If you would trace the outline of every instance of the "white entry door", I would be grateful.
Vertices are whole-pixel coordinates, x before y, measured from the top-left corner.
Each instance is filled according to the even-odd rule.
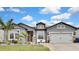
[[[72,33],[51,33],[50,36],[50,43],[68,43],[72,42]]]

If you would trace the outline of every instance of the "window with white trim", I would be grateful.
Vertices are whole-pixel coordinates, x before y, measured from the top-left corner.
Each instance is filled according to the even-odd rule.
[[[40,29],[44,29],[44,25],[38,25],[37,28]]]
[[[64,25],[57,25],[57,29],[65,29],[67,27]]]
[[[10,39],[14,39],[14,33],[11,33],[10,35]]]

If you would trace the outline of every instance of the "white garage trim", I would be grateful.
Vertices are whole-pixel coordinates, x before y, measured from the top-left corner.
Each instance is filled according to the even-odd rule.
[[[66,33],[68,32],[61,32],[63,33],[57,32],[53,32],[55,33],[51,32],[49,35],[50,39],[50,43],[68,43],[72,42],[73,38],[73,33],[68,33],[70,32]]]
[[[49,34],[58,33],[72,33],[73,36],[73,32],[49,32]]]
[[[51,35],[49,34],[72,34],[73,37],[73,32],[50,32],[47,34]]]

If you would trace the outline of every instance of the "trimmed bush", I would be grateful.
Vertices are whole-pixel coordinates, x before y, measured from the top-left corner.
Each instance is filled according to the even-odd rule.
[[[0,40],[0,44],[4,44],[6,42],[1,42]]]
[[[6,44],[10,45],[11,41],[7,41]]]
[[[1,45],[3,42],[0,42]]]
[[[26,44],[32,44],[30,42],[26,42]]]
[[[17,44],[19,42],[16,40],[12,40],[12,43]]]
[[[22,44],[22,42],[18,42],[18,44]]]

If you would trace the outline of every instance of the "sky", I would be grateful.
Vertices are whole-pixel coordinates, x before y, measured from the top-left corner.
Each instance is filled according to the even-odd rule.
[[[19,23],[23,23],[31,26],[35,26],[38,22],[41,22],[46,23],[47,26],[50,26],[59,22],[65,22],[69,24],[74,26],[79,27],[79,7],[0,7],[0,16],[4,22],[6,22],[10,19],[13,19],[13,22],[17,24]]]

